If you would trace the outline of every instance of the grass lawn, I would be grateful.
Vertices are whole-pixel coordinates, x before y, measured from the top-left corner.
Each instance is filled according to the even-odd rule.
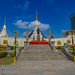
[[[8,56],[4,58],[0,58],[0,65],[11,65],[9,64],[13,63],[13,58],[9,56]]]

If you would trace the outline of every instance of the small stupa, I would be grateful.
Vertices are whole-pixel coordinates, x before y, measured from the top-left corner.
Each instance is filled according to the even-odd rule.
[[[5,18],[4,27],[3,28],[0,35],[2,37],[4,37],[8,36],[6,30],[6,16]]]

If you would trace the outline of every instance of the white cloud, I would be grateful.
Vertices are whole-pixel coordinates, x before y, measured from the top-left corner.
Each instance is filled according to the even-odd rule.
[[[40,29],[43,30],[47,30],[49,28],[49,24],[44,24],[38,21],[37,24],[38,24]],[[36,21],[32,21],[34,22],[32,22],[27,26],[31,29],[33,29],[36,24]]]
[[[17,27],[19,28],[23,28],[24,29],[28,27],[26,26],[30,23],[28,22],[23,21],[25,22],[21,21],[23,20],[19,20],[15,23],[12,24],[19,26]]]
[[[10,36],[15,36],[10,32],[7,28],[7,35]]]
[[[61,32],[63,33],[67,31],[67,30],[62,29]]]
[[[25,37],[26,33],[26,32],[24,32],[23,34]],[[29,33],[31,33],[30,31]]]
[[[19,20],[16,22],[12,24],[19,26],[17,27],[20,28],[26,29],[28,25],[29,29],[34,29],[35,25],[39,25],[39,28],[44,31],[48,29],[49,28],[49,24],[44,24],[38,21],[38,22],[35,21],[31,22],[27,22],[20,20]]]

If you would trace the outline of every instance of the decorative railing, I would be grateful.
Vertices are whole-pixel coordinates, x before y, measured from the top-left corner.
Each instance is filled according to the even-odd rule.
[[[16,52],[16,59],[17,59],[21,51],[21,48],[18,48]]]
[[[64,54],[65,56],[66,54],[66,56],[69,60],[74,61],[74,58],[68,51],[65,47],[62,47],[61,50]]]

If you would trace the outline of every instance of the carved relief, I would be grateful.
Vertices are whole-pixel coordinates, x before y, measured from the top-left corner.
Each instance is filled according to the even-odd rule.
[[[8,40],[3,40],[3,44],[8,44]]]
[[[67,44],[71,44],[71,40],[66,40],[67,42]]]
[[[61,41],[57,41],[57,45],[61,45]]]

